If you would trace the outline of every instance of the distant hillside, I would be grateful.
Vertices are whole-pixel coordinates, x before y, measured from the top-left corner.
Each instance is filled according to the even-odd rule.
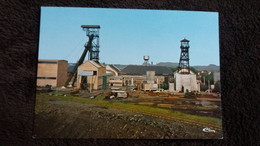
[[[220,67],[213,64],[211,64],[207,66],[205,65],[191,66],[200,71],[202,70],[215,71],[219,71],[220,69],[218,68]],[[172,62],[161,62],[156,65],[160,66],[173,67],[178,67],[178,63]]]
[[[127,66],[129,65],[114,64],[112,65],[116,66],[118,69],[122,70]]]
[[[179,63],[169,62],[162,62],[155,64],[159,66],[173,67],[177,67]]]
[[[204,65],[192,66],[193,67],[199,71],[203,70],[212,71],[219,71],[220,69],[220,67],[216,65],[212,64],[211,64],[207,66]],[[156,65],[156,66],[160,66],[173,67],[178,67],[178,63],[170,62],[161,62],[157,64]],[[129,65],[116,64],[112,64],[115,66],[119,69],[122,70],[127,66]],[[75,65],[75,63],[69,63],[68,66],[68,71],[71,72],[72,72],[73,68]],[[104,65],[106,65],[105,63]]]
[[[211,64],[207,66],[193,66],[194,68],[200,71],[202,70],[213,71],[220,71],[220,67],[216,65],[212,64]]]

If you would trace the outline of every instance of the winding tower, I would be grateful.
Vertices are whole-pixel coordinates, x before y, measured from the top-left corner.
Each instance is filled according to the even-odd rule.
[[[87,35],[90,40],[91,36],[93,36],[93,38],[90,50],[89,51],[89,58],[87,59],[92,60],[98,62],[99,62],[99,51],[100,53],[99,49],[100,45],[99,47],[99,32],[100,26],[98,25],[83,25],[80,27],[82,27],[85,32],[86,30],[86,37]],[[86,48],[87,44],[87,42],[85,45]]]
[[[181,51],[180,58],[178,68],[178,73],[183,74],[190,74],[189,58],[189,40],[185,39],[184,39],[182,40],[181,41],[181,47],[180,45]]]

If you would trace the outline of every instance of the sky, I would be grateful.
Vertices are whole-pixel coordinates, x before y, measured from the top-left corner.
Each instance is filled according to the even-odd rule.
[[[39,48],[39,59],[51,59],[66,60],[70,63],[76,63],[84,50],[84,45],[88,40],[86,32],[82,30],[81,25],[100,25],[99,36],[100,34],[100,53],[99,55],[101,63],[112,64],[131,64],[140,65],[144,63],[143,56],[148,55],[150,58],[149,62],[155,64],[162,62],[179,62],[181,50],[180,47],[180,41],[185,38],[189,40],[190,47],[189,51],[190,63],[191,66],[198,65],[207,65],[212,64],[219,65],[219,41],[218,12],[212,12],[188,11],[164,10],[132,9],[93,8],[59,7],[41,7],[40,35]]]

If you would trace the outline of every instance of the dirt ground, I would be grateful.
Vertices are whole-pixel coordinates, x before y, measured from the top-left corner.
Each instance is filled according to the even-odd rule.
[[[102,106],[85,103],[66,101],[52,99],[38,98],[37,96],[35,112],[34,133],[33,137],[38,138],[97,138],[104,139],[111,138],[134,139],[170,139],[174,138],[181,139],[185,138],[186,139],[218,139],[222,137],[221,132],[217,131],[213,133],[202,132],[203,127],[179,122],[165,119],[128,111],[115,109]]]

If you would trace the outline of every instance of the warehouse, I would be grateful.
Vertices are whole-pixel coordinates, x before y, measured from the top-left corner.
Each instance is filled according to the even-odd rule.
[[[65,60],[38,60],[38,64],[37,81],[37,86],[42,87],[47,85],[51,85],[53,87],[59,87],[64,86],[68,76],[67,75],[68,62]]]

